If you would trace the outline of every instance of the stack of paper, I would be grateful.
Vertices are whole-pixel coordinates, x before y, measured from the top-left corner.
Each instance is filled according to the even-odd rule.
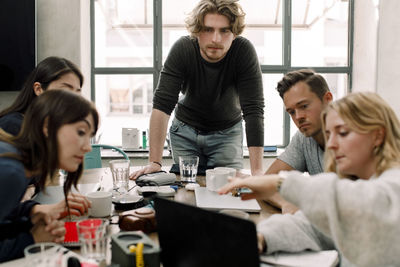
[[[321,251],[317,252],[313,251],[307,251],[296,253],[291,253],[279,252],[269,255],[264,254],[260,255],[260,261],[274,266],[299,267],[332,267],[337,266],[339,261],[338,252],[335,250],[329,250],[327,251]]]

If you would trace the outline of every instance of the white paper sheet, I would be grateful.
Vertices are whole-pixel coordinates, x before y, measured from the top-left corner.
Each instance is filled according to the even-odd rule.
[[[293,267],[330,267],[337,266],[339,261],[338,252],[335,250],[328,250],[326,251],[321,251],[317,252],[313,251],[307,251],[296,253],[291,253],[279,252],[274,254],[268,255],[260,255],[260,261],[266,263],[270,264],[274,266]]]
[[[210,191],[205,187],[196,187],[195,190],[195,194],[197,207],[204,208],[210,210],[233,209],[241,210],[249,212],[260,212],[261,208],[258,203],[255,199],[242,201],[240,197],[234,197],[230,195],[220,195],[216,192]]]

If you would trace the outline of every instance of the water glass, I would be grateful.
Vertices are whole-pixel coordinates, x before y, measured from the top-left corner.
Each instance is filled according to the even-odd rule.
[[[128,192],[129,188],[129,169],[130,161],[128,160],[113,160],[109,162],[109,164],[113,179],[113,190],[119,192],[120,194],[124,194]]]
[[[180,177],[182,182],[191,182],[195,183],[197,174],[199,158],[198,156],[181,156],[179,157]]]
[[[101,263],[105,263],[106,259],[107,245],[107,232],[108,220],[104,219],[85,219],[77,222],[77,228],[81,245],[81,254],[90,262]]]
[[[24,254],[26,259],[30,266],[35,267],[48,267],[61,266],[62,262],[63,250],[61,246],[57,244],[49,242],[43,243],[37,243],[27,246],[24,250]]]

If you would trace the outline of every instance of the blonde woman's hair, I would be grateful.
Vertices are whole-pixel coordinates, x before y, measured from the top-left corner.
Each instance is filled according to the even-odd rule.
[[[400,166],[400,124],[396,115],[390,106],[378,94],[369,92],[352,93],[336,101],[330,103],[321,114],[323,131],[325,136],[326,117],[328,112],[332,110],[336,111],[341,118],[351,130],[360,133],[365,134],[381,128],[384,128],[384,137],[382,143],[378,146],[374,148],[373,152],[376,160],[376,175],[379,175],[388,169],[396,166]],[[325,156],[325,172],[336,172],[339,176],[344,177],[344,175],[337,170],[334,156],[332,150],[326,149]]]
[[[187,29],[191,35],[192,38],[194,38],[203,30],[204,26],[204,18],[208,13],[222,15],[228,18],[230,27],[230,29],[235,36],[240,35],[243,31],[245,26],[244,21],[245,14],[242,9],[237,0],[201,0],[188,16],[185,21]]]

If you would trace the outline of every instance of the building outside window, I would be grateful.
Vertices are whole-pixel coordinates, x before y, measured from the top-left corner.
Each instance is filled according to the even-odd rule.
[[[171,47],[178,38],[189,33],[185,30],[184,19],[199,0],[91,0],[92,42],[92,96],[101,115],[101,127],[99,133],[99,142],[120,146],[122,127],[131,127],[146,131],[149,126],[149,120],[152,108],[153,89],[157,84],[159,73]],[[351,85],[352,28],[353,0],[240,0],[241,4],[246,14],[246,28],[242,35],[249,39],[256,48],[263,75],[265,106],[265,145],[285,146],[297,129],[290,121],[284,110],[282,101],[275,89],[277,83],[285,72],[301,68],[312,68],[323,75],[327,80],[335,99],[340,98],[350,91]]]

